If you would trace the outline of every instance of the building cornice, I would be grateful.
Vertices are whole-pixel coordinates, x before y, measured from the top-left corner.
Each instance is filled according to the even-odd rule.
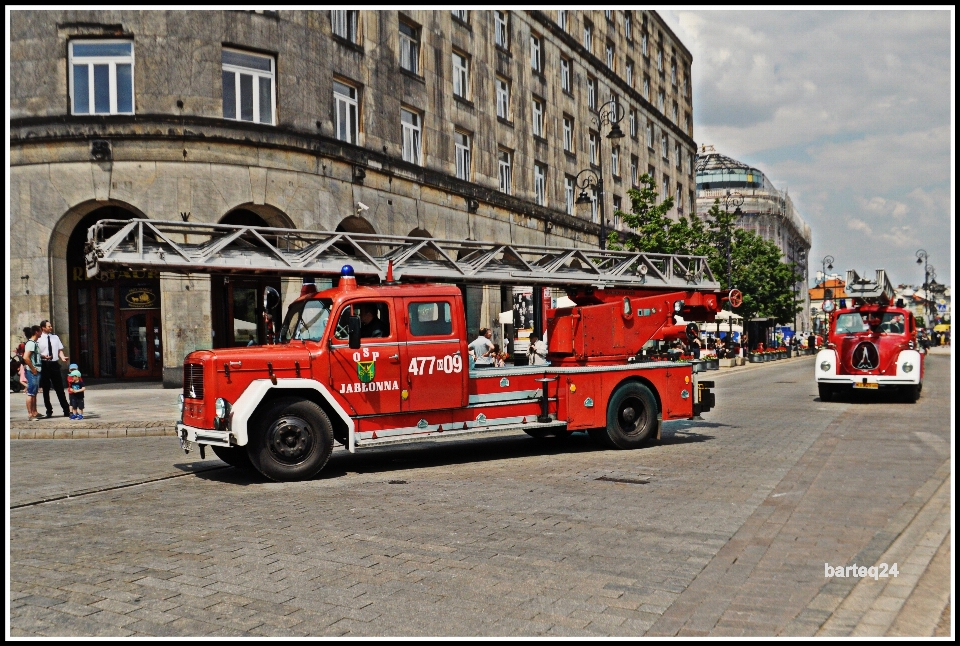
[[[588,235],[600,236],[600,225],[478,184],[461,180],[441,171],[412,164],[389,154],[343,142],[319,133],[306,133],[292,128],[248,123],[207,117],[145,114],[139,115],[83,116],[54,116],[19,118],[10,120],[10,149],[67,142],[102,140],[113,141],[172,141],[185,148],[187,164],[189,153],[187,144],[191,142],[216,143],[266,148],[306,154],[332,159],[384,175],[400,177],[462,196],[468,202],[474,200]],[[254,157],[249,165],[257,165]]]

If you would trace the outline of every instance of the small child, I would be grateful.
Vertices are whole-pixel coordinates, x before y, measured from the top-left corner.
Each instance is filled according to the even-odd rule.
[[[82,420],[83,416],[85,387],[77,364],[73,363],[69,365],[69,370],[67,378],[71,413],[69,417],[72,420]]]

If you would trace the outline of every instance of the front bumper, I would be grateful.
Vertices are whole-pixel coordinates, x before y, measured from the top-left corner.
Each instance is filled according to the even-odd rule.
[[[919,354],[914,351],[901,351],[896,362],[896,374],[839,374],[840,367],[836,352],[832,349],[820,350],[817,356],[814,369],[816,384],[843,386],[859,389],[885,389],[919,385],[921,381],[922,359]]]
[[[919,374],[916,379],[905,376],[859,375],[828,375],[830,376],[817,377],[817,384],[827,384],[841,386],[849,386],[853,388],[880,389],[915,385],[919,384]]]
[[[182,423],[177,423],[177,434],[181,444],[181,448],[188,450],[199,444],[206,445],[213,445],[226,447],[235,446],[237,443],[236,439],[230,431],[223,430],[205,429],[189,426]]]

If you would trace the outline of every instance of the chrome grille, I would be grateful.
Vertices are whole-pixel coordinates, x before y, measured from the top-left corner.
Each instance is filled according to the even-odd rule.
[[[194,399],[203,399],[203,364],[184,364],[183,386],[184,386],[183,394],[185,398]]]

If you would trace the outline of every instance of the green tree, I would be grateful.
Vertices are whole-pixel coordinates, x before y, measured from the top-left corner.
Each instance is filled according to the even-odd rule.
[[[728,286],[727,244],[730,252],[730,285],[743,293],[743,304],[734,311],[746,320],[760,316],[774,317],[780,323],[792,322],[799,308],[794,290],[796,282],[803,280],[794,263],[782,263],[783,254],[777,246],[751,231],[737,228],[735,215],[721,208],[716,199],[704,220],[694,214],[673,220],[667,214],[673,206],[673,199],[668,197],[659,203],[653,178],[645,173],[640,179],[640,188],[628,191],[632,205],[632,212],[617,211],[622,221],[633,230],[621,237],[616,231],[608,236],[608,248],[645,252],[705,256],[716,279],[721,285]]]

